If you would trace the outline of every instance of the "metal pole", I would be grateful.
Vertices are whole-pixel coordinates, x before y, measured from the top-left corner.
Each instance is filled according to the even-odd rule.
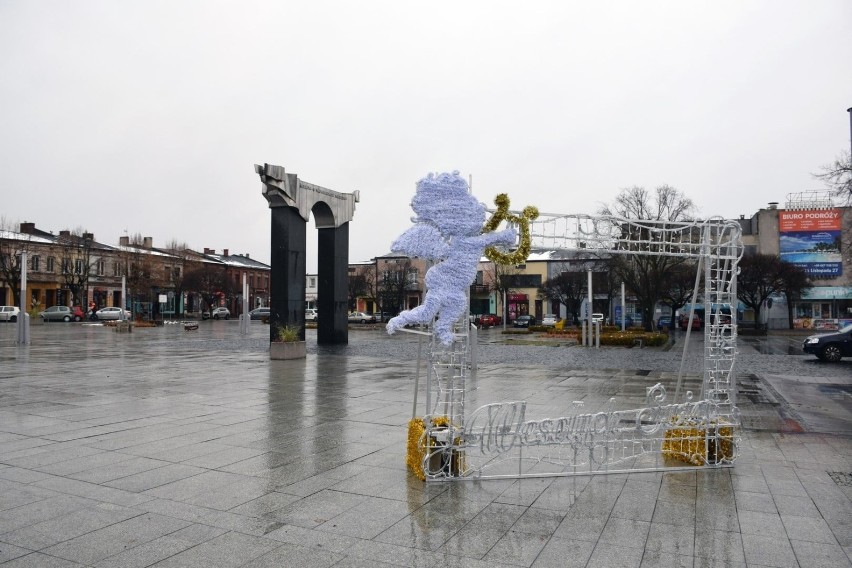
[[[624,332],[625,330],[626,315],[625,308],[625,284],[623,281],[621,284],[621,331]]]
[[[852,107],[851,107],[847,109],[847,111],[850,115],[850,160],[852,163]]]
[[[126,276],[122,274],[122,288],[121,303],[119,315],[120,320],[124,321],[125,317],[125,310],[127,305],[126,292]]]
[[[587,273],[588,311],[587,309],[588,327],[588,341],[587,346],[592,348],[593,340],[593,327],[592,323],[593,303],[592,274],[592,270],[588,269]]]
[[[239,318],[240,324],[240,335],[246,335],[248,331],[248,317],[249,319],[248,311],[247,282],[247,275],[244,271],[242,281],[242,288],[241,311]]]
[[[21,252],[21,265],[19,305],[20,312],[17,323],[17,343],[22,344],[27,344],[30,342],[29,331],[29,315],[26,309],[27,285],[27,252]]]

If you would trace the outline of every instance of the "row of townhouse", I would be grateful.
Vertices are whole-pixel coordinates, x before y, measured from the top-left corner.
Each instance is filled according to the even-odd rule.
[[[741,303],[737,307],[738,316],[743,322],[758,323],[772,329],[789,327],[788,310],[792,310],[794,327],[832,329],[852,322],[852,207],[834,207],[830,200],[807,192],[789,195],[784,210],[773,202],[750,217],[742,216],[736,220],[741,227],[745,255],[758,253],[775,255],[804,269],[812,286],[789,306],[783,294],[775,295],[761,313],[762,322],[754,322],[754,313]],[[520,315],[531,314],[539,320],[547,313],[570,318],[564,305],[542,296],[540,289],[545,282],[565,273],[592,273],[593,302],[591,311],[602,313],[612,321],[620,319],[622,310],[621,285],[607,268],[607,257],[582,251],[533,250],[524,264],[503,267],[483,258],[479,265],[476,279],[470,290],[470,314],[499,314],[511,321]],[[424,277],[430,265],[421,259],[395,255],[386,255],[349,266],[351,310],[392,315],[420,304],[426,291]],[[641,322],[640,310],[628,288],[624,300],[624,316]],[[655,308],[653,318],[675,315],[662,301]]]
[[[506,267],[494,263],[484,258],[480,261],[475,281],[470,288],[470,314],[498,313],[513,321],[517,316],[529,314],[540,318],[547,313],[566,315],[565,307],[541,296],[539,289],[545,281],[565,271],[582,272],[593,270],[593,310],[609,313],[614,291],[607,281],[607,273],[599,257],[580,252],[535,250],[531,253],[524,264]],[[349,264],[350,310],[393,315],[421,304],[426,291],[425,275],[431,265],[422,259],[390,254],[377,257],[367,262]],[[308,275],[308,308],[317,296],[310,286],[313,275]]]
[[[63,230],[56,234],[37,229],[34,222],[20,223],[18,231],[0,230],[0,304],[20,306],[22,258],[26,257],[26,271],[27,279],[25,304],[31,312],[55,305],[91,307],[122,306],[133,311],[134,317],[153,318],[183,315],[200,317],[205,310],[214,306],[226,306],[236,315],[241,311],[243,277],[248,283],[250,308],[269,304],[270,266],[252,259],[248,254],[231,256],[226,248],[221,255],[206,247],[202,253],[177,245],[166,248],[155,248],[151,237],[120,237],[118,245],[110,245],[97,241],[92,233]],[[127,297],[121,297],[124,288]]]

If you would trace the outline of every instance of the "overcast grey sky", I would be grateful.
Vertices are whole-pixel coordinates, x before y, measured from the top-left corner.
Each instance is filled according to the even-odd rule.
[[[101,242],[116,244],[125,231],[154,237],[155,247],[173,239],[269,261],[269,213],[253,163],[277,163],[304,180],[343,192],[362,192],[350,231],[350,261],[361,261],[388,252],[391,241],[411,224],[409,203],[416,181],[428,172],[457,169],[473,178],[474,194],[489,205],[498,192],[508,192],[517,208],[531,203],[548,212],[592,213],[626,186],[672,184],[694,200],[703,216],[739,217],[794,192],[821,187],[809,174],[850,146],[848,107],[852,106],[852,4],[849,0],[664,2],[347,1],[74,1],[0,0],[0,213],[8,221],[32,221],[43,230],[87,229]],[[308,268],[315,271],[315,231],[310,230]]]

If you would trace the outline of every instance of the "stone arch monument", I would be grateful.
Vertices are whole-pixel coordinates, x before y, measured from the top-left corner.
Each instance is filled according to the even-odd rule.
[[[300,180],[296,174],[286,173],[284,167],[265,164],[254,166],[263,184],[262,193],[268,202],[271,212],[270,342],[274,337],[278,327],[284,325],[299,326],[304,340],[305,281],[306,277],[306,225],[313,213],[318,233],[318,344],[348,344],[348,269],[349,223],[353,217],[356,204],[359,200],[359,192],[340,193]]]

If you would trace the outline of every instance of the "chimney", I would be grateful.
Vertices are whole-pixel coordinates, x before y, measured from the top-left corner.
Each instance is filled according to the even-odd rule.
[[[82,237],[85,241],[86,240],[94,241],[94,237],[93,233],[91,233],[85,232],[87,233],[83,233]]]
[[[244,255],[248,260],[250,257],[249,253],[244,253]]]
[[[745,215],[743,214],[741,214],[740,217],[741,220],[744,220],[745,219]]]
[[[223,249],[223,256],[227,257],[228,255],[229,257],[229,250],[227,249]]]
[[[68,230],[60,230],[59,235],[61,237],[70,237],[70,231]]]
[[[122,246],[129,246],[129,236],[121,236],[119,240],[119,245]]]
[[[774,210],[777,209],[778,203],[779,202],[769,202],[768,207],[770,210]]]
[[[214,249],[211,249],[206,247],[202,250],[204,250],[203,254],[215,254],[215,253]]]
[[[35,223],[29,222],[21,222],[20,225],[19,232],[26,234],[33,234],[35,230]]]
[[[152,247],[153,241],[152,237],[144,237],[143,242],[143,248],[147,249],[151,249]]]

